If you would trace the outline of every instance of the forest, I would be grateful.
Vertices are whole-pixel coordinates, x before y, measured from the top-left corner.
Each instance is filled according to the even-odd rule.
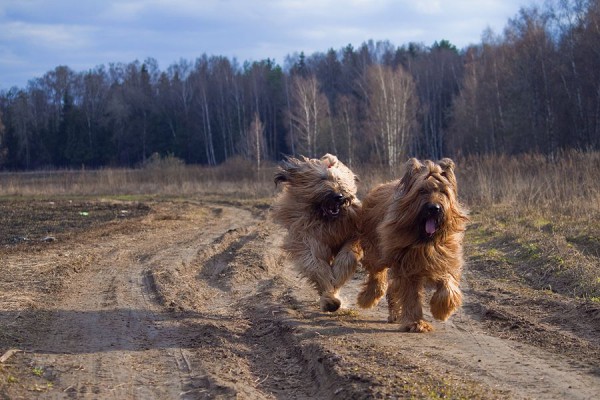
[[[182,59],[161,70],[154,58],[126,63],[110,63],[79,72],[60,65],[40,77],[32,78],[25,88],[14,87],[0,92],[0,169],[9,171],[55,168],[137,167],[153,157],[175,157],[189,164],[217,165],[234,158],[250,159],[257,166],[287,154],[317,156],[330,151],[349,164],[375,164],[394,167],[410,156],[437,159],[443,156],[538,153],[551,157],[565,150],[600,150],[600,0],[554,0],[541,7],[523,7],[506,25],[502,34],[486,30],[479,43],[460,50],[446,39],[427,46],[416,42],[397,46],[387,41],[367,41],[355,49],[352,45],[313,54],[293,53],[280,66],[271,59],[250,62],[203,54],[193,61]]]

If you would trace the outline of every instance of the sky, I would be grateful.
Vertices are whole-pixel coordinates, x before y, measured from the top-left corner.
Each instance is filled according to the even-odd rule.
[[[481,35],[488,27],[500,35],[509,18],[516,16],[520,8],[543,3],[537,0],[33,0],[0,0],[0,91],[14,87],[25,88],[30,79],[40,77],[60,65],[66,65],[76,72],[86,71],[100,65],[155,58],[161,71],[182,59],[193,61],[203,54],[224,56],[239,61],[258,61],[269,58],[284,67],[286,56],[303,51],[307,55],[332,49],[338,50],[350,44],[356,47],[369,40],[387,40],[397,46],[413,42],[429,45],[442,39],[448,40],[460,49],[481,42]]]

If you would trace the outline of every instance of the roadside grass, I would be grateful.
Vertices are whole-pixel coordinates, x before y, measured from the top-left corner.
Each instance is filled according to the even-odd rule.
[[[575,298],[594,299],[600,297],[600,152],[568,152],[551,159],[535,155],[508,158],[503,156],[464,159],[464,167],[459,174],[460,193],[471,209],[471,223],[466,234],[466,255],[472,262],[469,266],[484,270],[489,276],[504,277],[522,282],[535,289],[551,291]]]
[[[476,212],[471,215],[472,223],[466,234],[465,245],[470,268],[475,268],[493,278],[523,283],[535,289],[559,293],[570,297],[592,299],[600,296],[600,255],[593,242],[600,237],[600,227],[590,222],[587,216],[571,216],[542,210],[534,211],[517,209],[510,207],[494,206],[482,212]],[[592,246],[587,241],[579,245],[573,242],[574,237],[592,238]],[[547,218],[553,222],[540,225],[535,223],[542,218]],[[596,210],[596,217],[600,219],[600,213]]]

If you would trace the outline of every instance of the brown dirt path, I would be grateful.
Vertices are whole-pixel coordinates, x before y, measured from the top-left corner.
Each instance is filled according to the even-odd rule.
[[[150,203],[150,212],[145,217],[94,227],[67,240],[49,244],[35,251],[11,251],[3,254],[3,298],[0,322],[7,330],[3,341],[24,350],[0,365],[0,398],[196,399],[229,398],[301,399],[316,398],[486,398],[592,399],[600,392],[600,348],[597,319],[588,317],[597,310],[558,296],[539,297],[516,284],[491,280],[475,262],[470,264],[463,285],[466,295],[465,307],[447,323],[435,323],[436,332],[420,335],[397,332],[395,325],[387,324],[384,303],[369,311],[355,309],[354,299],[363,276],[361,272],[342,291],[347,300],[346,309],[330,315],[319,312],[315,293],[290,270],[279,250],[282,231],[269,222],[265,208],[250,205],[163,201]],[[51,274],[58,283],[40,289],[36,283]],[[587,314],[590,324],[580,325]]]

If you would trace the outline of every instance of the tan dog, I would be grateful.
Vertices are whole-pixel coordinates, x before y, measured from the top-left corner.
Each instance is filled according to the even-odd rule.
[[[288,230],[283,245],[298,271],[312,283],[320,296],[321,310],[331,312],[335,311],[342,305],[338,295],[341,286],[351,277],[362,254],[358,240],[358,228],[360,203],[356,196],[356,178],[352,171],[348,168],[333,155],[327,154],[320,159],[297,158],[289,157],[284,160],[274,178],[276,184],[283,183],[283,192],[275,199],[272,211],[273,220]]]
[[[413,157],[405,165],[405,173],[402,179],[383,184],[371,190],[363,202],[361,234],[361,242],[364,252],[363,264],[369,275],[358,297],[359,306],[369,308],[375,305],[385,293],[388,277],[390,281],[387,293],[390,323],[399,319],[402,331],[425,332],[433,330],[431,325],[423,320],[422,303],[425,284],[434,285],[435,291],[430,302],[430,309],[435,319],[446,320],[462,304],[462,295],[459,285],[463,263],[462,242],[467,220],[467,213],[457,198],[457,186],[453,161],[447,158],[435,163],[431,161],[421,162]],[[390,274],[386,277],[388,267]]]

